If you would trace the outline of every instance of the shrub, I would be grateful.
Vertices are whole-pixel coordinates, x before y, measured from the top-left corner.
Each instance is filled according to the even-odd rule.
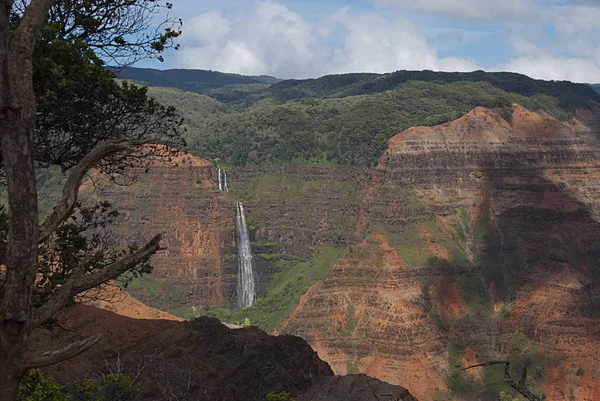
[[[55,382],[53,378],[44,374],[38,370],[30,370],[21,380],[17,401],[70,401],[69,397],[64,395],[60,386]]]
[[[294,401],[294,399],[290,397],[290,393],[284,391],[277,394],[270,392],[266,397],[268,401]]]

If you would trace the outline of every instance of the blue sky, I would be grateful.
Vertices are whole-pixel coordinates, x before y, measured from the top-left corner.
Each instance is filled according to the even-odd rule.
[[[402,69],[427,69],[449,71],[468,71],[477,69],[513,71],[544,79],[570,80],[580,82],[600,82],[600,0],[285,0],[171,0],[174,5],[172,12],[184,20],[181,50],[167,53],[165,63],[145,62],[140,65],[161,68],[196,68],[255,75],[264,74],[285,78],[316,77],[333,73],[360,72],[386,72]]]

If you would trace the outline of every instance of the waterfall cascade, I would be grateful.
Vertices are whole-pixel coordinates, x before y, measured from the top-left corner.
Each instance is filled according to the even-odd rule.
[[[218,171],[218,178],[219,190],[227,193],[229,192],[229,188],[226,173],[219,168]]]
[[[239,201],[236,205],[237,213],[236,219],[238,239],[237,237],[238,257],[238,284],[237,288],[238,298],[238,308],[244,308],[251,306],[255,299],[255,286],[252,262],[252,257],[249,232],[247,226],[243,206]]]

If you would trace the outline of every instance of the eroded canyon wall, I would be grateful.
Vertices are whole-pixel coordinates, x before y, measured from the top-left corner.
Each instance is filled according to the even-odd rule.
[[[305,338],[336,373],[365,373],[409,389],[419,400],[494,399],[503,388],[501,372],[491,368],[464,374],[459,367],[492,359],[511,358],[517,369],[530,362],[530,387],[552,400],[594,400],[600,398],[600,288],[597,280],[600,258],[600,148],[598,144],[600,109],[580,111],[572,122],[561,122],[542,112],[535,113],[515,104],[508,122],[494,111],[478,107],[458,120],[436,127],[413,127],[392,138],[377,167],[372,171],[336,166],[278,166],[228,169],[231,193],[218,192],[216,168],[203,160],[184,154],[175,165],[151,167],[133,187],[110,187],[96,196],[112,199],[123,213],[121,229],[128,238],[142,240],[162,230],[168,250],[154,257],[154,276],[137,288],[136,298],[162,309],[236,308],[235,201],[243,201],[251,234],[260,296],[268,300],[256,313],[279,308],[282,299],[293,303],[292,307],[272,316],[273,332],[294,334]],[[311,266],[324,246],[343,250],[341,259]],[[298,299],[293,291],[296,282],[313,283]],[[282,298],[267,297],[273,291]]]
[[[586,121],[560,122],[545,114],[537,114],[515,105],[510,124],[490,109],[477,108],[460,119],[442,126],[412,128],[393,137],[373,174],[361,208],[351,253],[336,263],[324,280],[316,285],[278,330],[303,336],[338,373],[357,369],[389,382],[404,385],[421,400],[444,399],[452,394],[462,399],[486,399],[501,391],[493,371],[476,372],[472,375],[459,371],[459,366],[494,359],[508,358],[531,362],[537,370],[529,385],[552,400],[593,400],[599,398],[600,378],[596,367],[600,358],[600,288],[598,284],[600,226],[598,220],[600,178],[598,145],[591,112]]]

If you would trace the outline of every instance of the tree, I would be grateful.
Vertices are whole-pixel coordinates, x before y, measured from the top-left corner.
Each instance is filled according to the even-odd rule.
[[[484,363],[469,366],[462,369],[463,370],[468,370],[479,367],[497,365],[504,365],[504,377],[505,381],[509,386],[522,395],[529,401],[538,401],[545,397],[539,397],[534,394],[527,388],[526,383],[528,367],[527,363],[523,368],[520,378],[518,382],[511,376],[510,371],[510,367],[511,363],[508,361],[492,361]],[[505,394],[504,397],[509,400]]]
[[[149,155],[168,157],[171,148],[155,144],[181,144],[178,127],[181,123],[172,109],[165,108],[146,96],[145,89],[114,82],[114,76],[102,68],[104,59],[125,65],[143,57],[158,57],[165,48],[174,46],[173,40],[180,34],[178,21],[167,16],[156,31],[149,30],[150,21],[158,14],[171,8],[171,4],[160,5],[154,0],[0,0],[0,126],[1,166],[6,185],[8,208],[6,240],[0,248],[0,261],[4,266],[0,290],[0,399],[10,401],[16,400],[20,378],[30,369],[57,363],[81,353],[99,340],[95,335],[61,349],[36,355],[26,352],[32,331],[49,320],[79,293],[99,285],[147,261],[160,247],[160,234],[141,247],[131,249],[127,254],[94,252],[83,233],[94,226],[94,213],[79,208],[78,216],[89,215],[85,222],[77,224],[78,191],[83,179],[92,168],[98,168],[116,178],[130,167],[144,162]],[[38,221],[36,166],[59,165],[69,173],[60,202],[43,222]],[[54,269],[43,262],[58,257],[62,279],[52,281],[45,291],[39,292],[40,269],[48,271],[47,277],[53,277]],[[71,249],[79,257],[69,258],[68,246],[61,252],[54,249],[60,239],[67,241],[84,238]]]

